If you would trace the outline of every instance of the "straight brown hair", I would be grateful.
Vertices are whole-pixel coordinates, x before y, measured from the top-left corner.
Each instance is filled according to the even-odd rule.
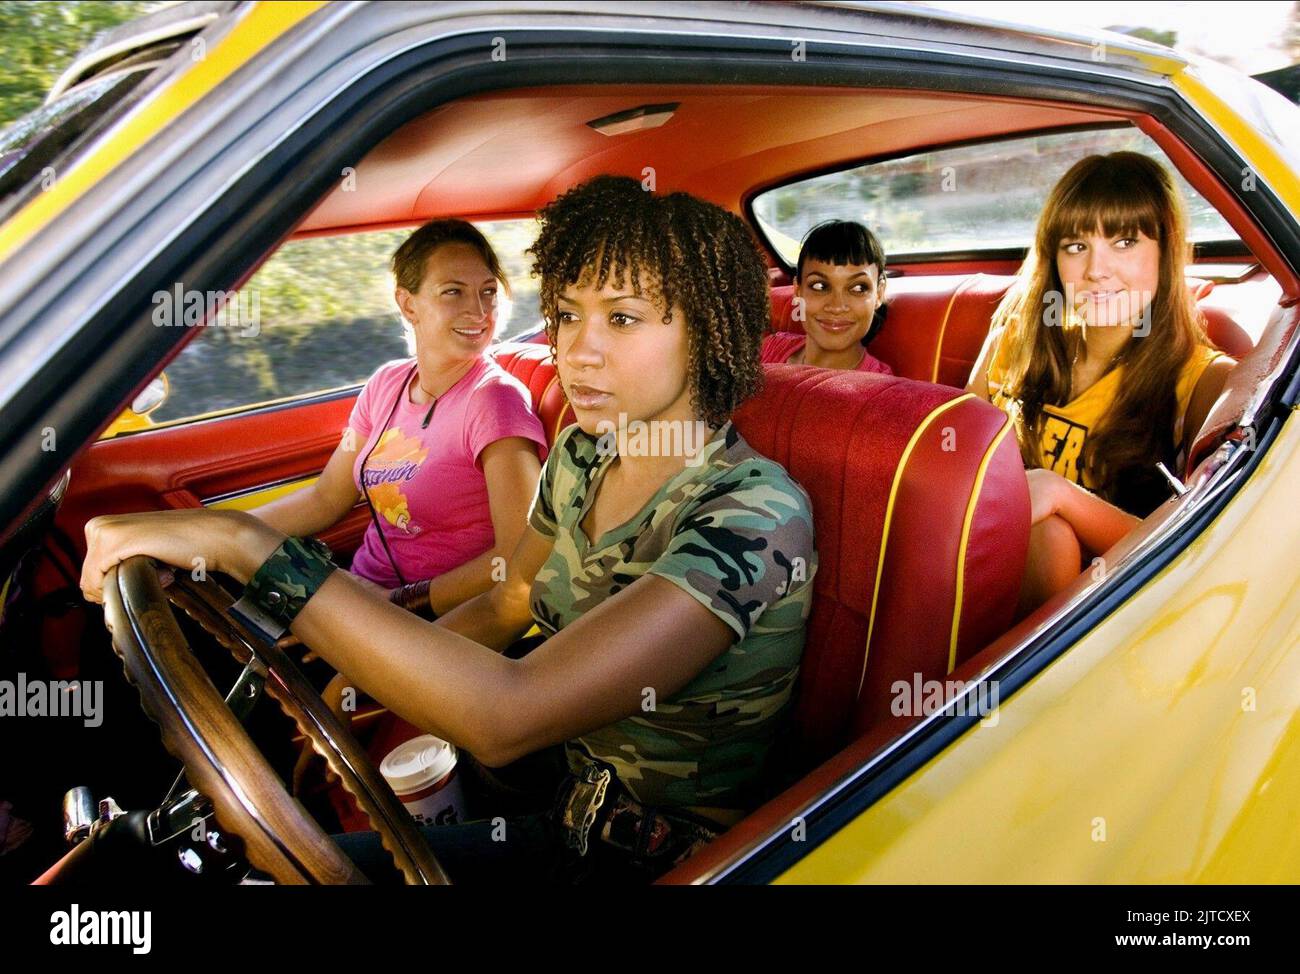
[[[397,285],[414,294],[418,292],[423,282],[429,257],[442,245],[460,243],[474,247],[479,253],[493,276],[499,283],[507,295],[511,295],[510,285],[502,270],[498,259],[490,243],[478,228],[466,221],[458,219],[441,219],[428,222],[415,231],[398,247],[391,260],[391,268]]]
[[[1042,467],[1039,430],[1044,405],[1061,406],[1072,400],[1072,365],[1085,346],[1082,326],[1068,315],[1060,323],[1048,319],[1051,306],[1063,301],[1064,289],[1057,270],[1056,256],[1062,240],[1100,232],[1109,238],[1141,232],[1160,244],[1159,283],[1148,311],[1150,334],[1130,337],[1114,362],[1125,367],[1119,395],[1086,440],[1079,468],[1089,470],[1100,497],[1143,517],[1168,496],[1168,487],[1154,465],[1162,460],[1172,471],[1178,449],[1174,437],[1177,407],[1176,388],[1181,371],[1199,344],[1207,344],[1203,322],[1184,280],[1189,251],[1185,210],[1171,174],[1154,159],[1129,151],[1082,158],[1052,189],[1037,225],[1034,244],[1016,280],[994,314],[993,328],[1002,327],[1011,352],[1004,388],[1009,398],[1022,455],[1027,466]]]

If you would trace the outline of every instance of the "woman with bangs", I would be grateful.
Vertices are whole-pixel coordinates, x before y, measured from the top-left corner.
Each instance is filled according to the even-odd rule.
[[[887,311],[886,296],[887,285],[885,252],[876,235],[861,223],[831,219],[815,226],[803,238],[795,270],[796,293],[803,310],[804,333],[777,332],[764,339],[760,355],[763,363],[783,363],[893,375],[891,367],[868,352],[868,346],[883,325]]]
[[[1164,471],[1177,471],[1235,362],[1210,344],[1184,277],[1189,248],[1183,204],[1170,174],[1156,161],[1135,152],[1090,156],[1075,164],[1052,190],[1037,226],[1034,245],[1018,277],[994,315],[993,326],[966,388],[1010,413],[1028,471],[1033,526],[1020,610],[1023,615],[1071,583],[1092,558],[1109,549],[1172,493]]]
[[[541,211],[533,265],[560,382],[578,420],[560,434],[543,467],[526,525],[501,582],[431,623],[399,609],[328,562],[327,554],[241,512],[198,510],[94,518],[89,524],[82,587],[88,598],[101,602],[105,570],[137,553],[187,566],[194,550],[208,552],[208,566],[246,583],[245,599],[284,624],[364,691],[416,726],[465,749],[492,768],[561,744],[566,772],[549,811],[421,829],[454,882],[643,881],[659,876],[766,799],[781,784],[777,743],[786,736],[816,569],[810,500],[782,467],[751,448],[730,421],[733,410],[762,384],[759,348],[770,318],[765,263],[746,225],[736,215],[687,194],[654,195],[630,178],[601,176],[567,192]],[[338,842],[371,879],[399,879],[375,833],[349,833]],[[535,622],[548,638],[520,659],[506,652]],[[623,447],[642,430],[677,432],[650,442],[681,444],[670,450]]]

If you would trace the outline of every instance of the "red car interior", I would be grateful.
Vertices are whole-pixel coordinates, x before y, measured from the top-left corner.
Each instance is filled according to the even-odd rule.
[[[644,179],[652,169],[657,191],[691,191],[739,214],[747,197],[771,185],[773,173],[785,179],[860,161],[868,145],[873,156],[887,156],[912,149],[1059,127],[1130,121],[1130,115],[1082,106],[934,92],[801,86],[677,85],[630,84],[626,85],[572,85],[484,93],[445,104],[407,123],[357,163],[355,188],[331,193],[302,223],[299,233],[409,225],[437,216],[530,216],[564,189],[599,173],[621,173]],[[677,103],[671,123],[611,139],[586,123],[640,104]]]
[[[1028,546],[1030,506],[1021,457],[1005,413],[962,391],[1012,277],[1005,261],[891,265],[888,318],[870,351],[895,369],[895,377],[769,365],[763,392],[740,407],[734,421],[754,448],[784,465],[812,498],[819,563],[796,704],[798,782],[660,881],[686,882],[703,875],[752,838],[785,824],[809,802],[920,718],[890,713],[893,682],[972,677],[1025,633],[1035,617],[1012,624]],[[1234,229],[1285,294],[1258,343],[1224,310],[1201,303],[1209,339],[1240,362],[1189,456],[1187,474],[1218,445],[1299,324],[1298,283],[1233,197],[1189,150],[1152,119],[1072,105],[928,92],[814,88],[764,89],[736,86],[580,85],[483,94],[439,107],[402,127],[358,163],[357,192],[333,192],[301,223],[297,237],[413,225],[431,216],[529,216],[563,189],[597,173],[656,174],[658,189],[694,192],[739,213],[758,191],[804,174],[859,163],[867,144],[876,158],[924,147],[1081,125],[1132,122],[1153,138]],[[79,455],[56,523],[84,553],[84,522],[97,514],[190,507],[319,474],[338,442],[355,399],[352,393],[252,410],[98,441]],[[496,347],[496,359],[528,388],[550,443],[573,420],[543,336]],[[679,102],[672,124],[612,140],[586,123],[637,104]],[[75,612],[45,621],[44,643],[58,679],[77,674],[84,614]],[[773,267],[771,328],[799,332],[787,273]],[[341,555],[353,552],[369,519],[364,506],[321,535]],[[46,559],[37,573],[37,593],[68,584]],[[372,756],[394,743],[391,726],[370,743]],[[1210,281],[1188,279],[1198,302],[1216,288]]]
[[[757,449],[784,464],[813,497],[820,560],[797,714],[808,767],[888,716],[889,685],[915,672],[939,678],[1009,626],[1023,569],[1029,519],[1028,497],[1019,454],[1002,412],[952,388],[911,380],[781,366],[769,368],[765,391],[740,409],[735,422]],[[94,513],[150,507],[191,507],[234,490],[316,474],[335,445],[351,404],[346,398],[289,409],[272,409],[96,443],[74,473],[75,492],[59,514],[71,534]],[[497,360],[529,388],[550,440],[573,418],[561,394],[547,346],[514,342],[497,349]],[[363,511],[325,534],[326,540],[348,551],[365,525]],[[273,444],[263,453],[248,450],[251,443]],[[301,430],[322,431],[304,439]]]
[[[213,499],[318,474],[334,448],[353,401],[345,397],[252,411],[96,442],[77,461],[57,522],[80,548],[84,522],[96,514],[176,507],[195,507]],[[890,279],[890,309],[886,323],[870,349],[902,377],[962,388],[988,331],[991,315],[1012,279],[1004,275],[907,275]],[[498,360],[528,387],[550,441],[574,417],[563,399],[543,336],[536,342],[503,344],[496,352]],[[1203,306],[1210,339],[1239,359],[1251,350],[1250,337],[1223,311]],[[364,508],[322,534],[325,541],[344,554],[354,550],[368,519]],[[51,620],[62,632],[46,644],[58,648],[52,663],[65,676],[76,672],[77,640],[67,630],[73,620]],[[802,331],[792,314],[793,287],[786,285],[772,290],[772,329]],[[60,579],[47,568],[40,577],[43,584],[56,588]],[[1191,460],[1198,462],[1213,440],[1204,436]],[[1190,282],[1200,298],[1209,293],[1209,282]],[[843,718],[828,714],[821,721],[828,727]],[[814,736],[829,740],[830,733],[816,730]]]
[[[990,328],[991,316],[1015,277],[979,273],[972,275],[899,276],[888,280],[888,311],[885,324],[870,346],[872,354],[889,364],[897,375],[964,388]],[[1221,309],[1202,306],[1208,337],[1216,346],[1238,360],[1254,346],[1247,332]],[[803,333],[803,323],[795,317],[793,284],[772,289],[772,330]],[[1189,280],[1189,285],[1198,301],[1215,288],[1211,281]]]
[[[879,726],[899,724],[890,711],[891,687],[896,680],[940,679],[1010,626],[1024,569],[1030,518],[1029,497],[1020,454],[1005,413],[957,389],[899,378],[789,366],[768,366],[764,391],[744,404],[734,418],[739,430],[757,450],[781,463],[808,492],[812,501],[819,559],[797,699],[798,771],[807,771],[855,738]],[[573,417],[559,397],[548,348],[534,344],[514,344],[500,348],[497,361],[531,387],[550,438]],[[416,730],[384,720],[369,748],[377,758]],[[348,825],[365,826],[342,806]],[[357,713],[359,722],[373,718],[373,709]]]
[[[765,391],[738,411],[736,424],[756,448],[784,464],[811,495],[818,532],[819,566],[797,701],[799,770],[811,773],[663,881],[689,881],[774,822],[786,821],[806,801],[917,719],[890,714],[890,685],[899,680],[970,677],[973,658],[984,659],[1026,625],[1010,628],[1027,546],[1029,506],[1019,453],[1001,412],[960,392],[987,334],[990,318],[1012,279],[1005,275],[907,275],[890,279],[890,314],[871,351],[893,366],[898,377],[826,372],[793,366],[768,367]],[[349,396],[211,419],[95,443],[77,464],[58,521],[79,546],[85,520],[97,513],[200,505],[206,500],[317,474],[337,442],[354,400]],[[572,418],[543,339],[499,345],[496,359],[528,388],[551,443]],[[1204,307],[1210,339],[1254,369],[1267,369],[1244,331],[1224,312]],[[54,667],[64,675],[76,674],[79,618],[51,619],[47,647],[66,647]],[[322,536],[341,553],[354,550],[367,521],[362,507]],[[377,758],[415,731],[391,717],[379,723],[367,749]],[[792,314],[793,287],[780,285],[772,291],[772,329],[802,330]],[[332,798],[348,828],[365,826],[336,789]],[[354,716],[359,730],[383,713],[372,705]],[[1268,332],[1285,327],[1295,308],[1277,311]],[[1209,282],[1189,281],[1199,299],[1210,292]],[[944,450],[947,438],[976,449]],[[1206,440],[1192,456],[1197,462],[1211,445]]]
[[[819,564],[796,705],[798,769],[805,776],[660,882],[690,882],[751,839],[789,820],[801,807],[919,719],[890,714],[891,686],[896,680],[969,679],[1032,621],[1011,628],[1028,542],[1029,500],[1019,453],[1002,412],[961,391],[1010,277],[979,274],[891,278],[890,316],[871,350],[897,370],[897,377],[768,366],[765,390],[738,411],[735,423],[756,449],[782,463],[809,493],[813,503]],[[229,416],[97,442],[77,462],[58,521],[79,546],[84,521],[97,513],[200,505],[204,500],[318,473],[336,444],[354,401],[350,396]],[[523,342],[499,345],[496,360],[528,387],[550,442],[572,420],[545,343]],[[1268,368],[1241,328],[1227,314],[1207,311],[1209,338],[1256,370]],[[50,619],[47,647],[66,647],[52,665],[65,676],[77,672],[80,618]],[[363,507],[323,536],[341,552],[353,551],[367,520]],[[377,758],[415,731],[390,717],[380,721],[367,749]],[[792,287],[773,289],[772,328],[801,330],[791,314]],[[336,789],[331,799],[348,829],[365,825]],[[1293,328],[1296,308],[1278,310],[1268,332]],[[359,730],[383,712],[365,706],[355,717]],[[1212,415],[1193,460],[1211,449]]]

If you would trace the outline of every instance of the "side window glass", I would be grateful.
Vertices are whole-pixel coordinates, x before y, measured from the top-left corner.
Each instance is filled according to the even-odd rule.
[[[1174,171],[1166,156],[1150,138],[1131,126],[1019,137],[932,151],[869,164],[796,182],[767,191],[754,199],[753,210],[757,224],[775,251],[791,265],[796,261],[801,237],[816,224],[831,218],[862,221],[877,234],[891,262],[912,255],[935,255],[1030,247],[1035,223],[1052,187],[1071,165],[1087,155],[1127,150],[1151,156],[1171,170],[1187,204],[1190,237],[1193,242],[1236,241],[1238,237],[1212,206]]]
[[[166,369],[168,389],[165,401],[151,412],[144,426],[180,422],[360,385],[383,363],[412,354],[406,329],[395,306],[389,258],[411,231],[407,229],[310,238],[288,242],[269,258],[238,293],[203,295],[176,291],[154,295],[154,322],[161,327],[195,327],[204,318],[201,309],[222,308]],[[531,261],[524,252],[537,234],[534,219],[478,223],[495,249],[514,293],[513,301],[503,302],[498,319],[498,341],[535,331],[540,325],[536,282],[527,274]]]
[[[489,241],[511,286],[512,296],[508,302],[503,302],[498,317],[497,341],[512,340],[539,330],[542,326],[539,299],[539,281],[531,276],[532,256],[525,253],[537,237],[540,227],[535,219],[515,219],[511,220],[476,222],[475,224]]]
[[[154,423],[171,422],[308,395],[363,382],[382,363],[407,354],[403,330],[392,299],[388,260],[406,233],[389,231],[290,241],[268,259],[237,294],[232,293],[215,322],[203,328],[166,369],[170,389],[166,401],[150,415]],[[196,309],[211,296],[181,293],[155,294],[155,324],[170,327],[195,327],[196,314],[185,315],[186,305]]]

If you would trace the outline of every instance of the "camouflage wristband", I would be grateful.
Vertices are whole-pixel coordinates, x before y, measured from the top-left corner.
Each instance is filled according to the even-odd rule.
[[[253,626],[273,641],[283,635],[297,615],[337,566],[331,561],[332,553],[324,543],[314,538],[301,539],[289,537],[273,552],[249,580],[242,597],[230,610],[243,621]]]

